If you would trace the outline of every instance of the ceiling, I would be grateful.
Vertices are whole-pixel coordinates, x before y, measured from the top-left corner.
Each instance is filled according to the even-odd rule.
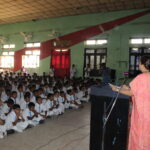
[[[122,10],[136,9],[145,8],[150,8],[150,0],[0,0],[0,24],[6,24],[18,22],[29,21],[31,20],[34,21],[41,19],[54,17],[67,16],[85,14],[101,12],[115,11]]]

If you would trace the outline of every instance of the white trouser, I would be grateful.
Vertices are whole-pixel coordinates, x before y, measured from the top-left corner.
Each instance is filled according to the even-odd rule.
[[[54,110],[53,108],[54,115],[59,115],[60,113],[60,109],[56,108]]]
[[[12,124],[6,124],[6,129],[8,130],[12,129],[18,132],[23,132],[23,130],[30,124],[26,121],[22,122],[18,122],[14,127]]]
[[[83,97],[79,100],[86,102],[90,101],[89,100],[89,96],[85,97]]]
[[[64,104],[66,109],[68,109],[70,105],[70,103],[66,103]]]
[[[61,102],[59,105],[59,109],[61,113],[64,113],[65,111],[65,107]]]
[[[77,104],[81,104],[81,101],[78,99],[74,101],[78,102],[77,103]]]
[[[0,125],[0,132],[6,132],[6,126],[4,125]]]
[[[76,109],[80,108],[78,106],[74,104],[70,104],[70,107]]]

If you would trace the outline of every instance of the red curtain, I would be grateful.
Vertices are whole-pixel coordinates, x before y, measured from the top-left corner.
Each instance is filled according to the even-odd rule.
[[[52,51],[51,60],[51,66],[53,66],[55,71],[55,77],[60,77],[62,78],[66,76],[68,77],[70,74],[70,53],[69,49],[68,51],[54,51],[56,50]]]

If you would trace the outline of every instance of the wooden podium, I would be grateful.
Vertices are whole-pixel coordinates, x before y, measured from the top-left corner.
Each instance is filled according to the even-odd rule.
[[[112,112],[106,125],[106,129],[105,131],[104,138],[103,137],[102,139],[103,127],[103,120],[106,109],[108,109],[107,111],[108,113],[117,94],[116,92],[113,92],[109,86],[93,86],[91,89],[91,98],[90,96],[91,104],[91,118],[90,137],[90,150],[102,150],[102,144],[103,138],[104,140],[104,150],[126,150],[127,143],[128,125],[128,119],[129,101],[129,97],[119,94],[119,96],[116,104]],[[105,110],[104,109],[104,105],[105,107],[106,105]]]

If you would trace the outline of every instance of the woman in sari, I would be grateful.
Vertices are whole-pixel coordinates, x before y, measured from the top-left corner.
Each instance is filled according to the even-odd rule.
[[[120,89],[116,86],[114,85],[110,85],[113,91],[116,91],[122,94],[127,95],[132,97],[132,105],[131,124],[129,136],[129,139],[128,150],[150,150],[150,56],[143,56],[140,63],[139,68],[140,69],[142,73],[132,80],[129,87],[125,85],[123,85]]]

